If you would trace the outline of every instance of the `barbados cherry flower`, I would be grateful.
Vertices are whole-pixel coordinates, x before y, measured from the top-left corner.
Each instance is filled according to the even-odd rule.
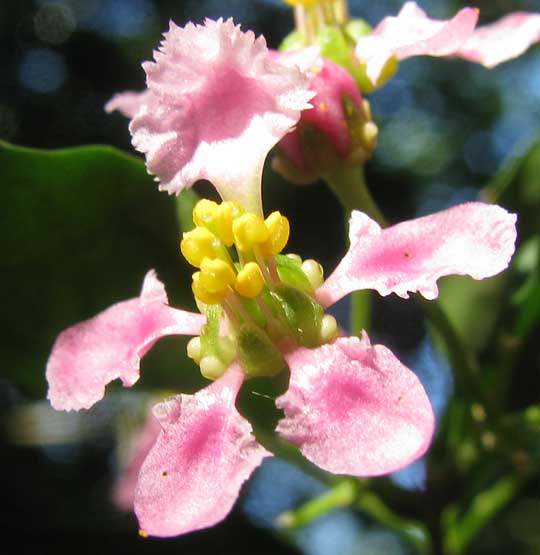
[[[444,56],[455,56],[478,63],[490,68],[521,55],[534,43],[540,41],[540,13],[517,12],[505,16],[498,21],[482,27],[476,28],[479,13],[478,9],[467,7],[459,10],[455,16],[448,20],[438,20],[429,18],[415,2],[406,2],[397,16],[386,17],[376,26],[372,32],[359,39],[356,46],[356,54],[359,60],[367,65],[367,76],[373,83],[377,83],[385,67],[392,59],[403,60],[413,56],[426,55],[439,57]]]
[[[269,56],[264,37],[255,38],[251,30],[244,34],[230,19],[225,22],[206,20],[204,26],[189,24],[183,29],[172,22],[159,51],[155,51],[155,61],[143,64],[147,77],[147,90],[141,93],[126,92],[116,96],[105,106],[108,111],[117,109],[132,119],[130,127],[135,148],[145,154],[148,171],[159,176],[160,189],[176,194],[200,179],[210,180],[224,199],[236,199],[245,207],[261,214],[260,184],[265,155],[295,123],[313,95],[309,88],[309,78],[296,67],[280,64]]]
[[[203,198],[193,209],[194,228],[183,235],[179,249],[193,268],[192,289],[201,313],[192,313],[169,306],[165,289],[153,270],[145,276],[140,296],[116,304],[93,318],[64,330],[57,338],[47,365],[48,397],[56,410],[87,409],[103,397],[106,385],[117,378],[130,387],[138,380],[140,358],[164,335],[191,335],[187,352],[211,383],[193,395],[181,394],[166,399],[153,408],[153,417],[133,454],[133,462],[116,497],[122,505],[133,504],[143,535],[172,536],[211,526],[229,514],[244,481],[270,452],[256,439],[251,426],[234,405],[242,385],[251,378],[290,373],[288,390],[275,401],[284,414],[275,431],[298,448],[307,459],[330,473],[373,477],[399,469],[421,456],[429,446],[435,425],[431,404],[417,377],[383,345],[372,345],[365,331],[360,337],[341,337],[335,319],[325,311],[349,292],[371,288],[383,295],[418,292],[430,299],[437,297],[437,278],[451,274],[465,274],[481,280],[505,269],[514,250],[515,217],[499,207],[474,202],[384,229],[363,213],[352,211],[349,250],[326,282],[319,264],[295,254],[282,254],[290,236],[290,222],[277,210],[264,218],[260,198],[260,172],[268,150],[295,125],[311,96],[308,77],[297,67],[273,61],[262,39],[241,31],[229,21],[207,22],[202,26],[171,27],[154,63],[145,64],[149,88],[142,96],[118,96],[111,104],[135,111],[130,127],[136,146],[146,154],[147,165],[166,191],[178,192],[200,178],[210,179],[224,199],[220,204]]]

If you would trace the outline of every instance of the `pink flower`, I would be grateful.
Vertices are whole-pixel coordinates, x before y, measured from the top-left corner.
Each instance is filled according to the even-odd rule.
[[[479,28],[472,35],[458,51],[457,55],[464,59],[479,63],[486,67],[491,68],[503,62],[519,56],[527,50],[531,45],[540,41],[540,13],[533,13],[517,12],[508,15],[493,23]]]
[[[279,345],[290,370],[289,390],[276,401],[285,414],[276,431],[299,448],[306,458],[329,472],[371,477],[397,470],[421,456],[428,447],[434,428],[434,417],[428,398],[417,377],[384,346],[372,345],[364,332],[362,337],[340,338],[312,349],[288,343]],[[148,437],[135,449],[129,474],[139,474],[133,502],[142,529],[150,535],[171,536],[210,526],[222,520],[229,512],[245,480],[269,452],[256,442],[251,427],[235,409],[235,399],[247,375],[235,358],[225,373],[211,384],[193,395],[176,395],[153,408],[160,425],[159,435],[152,423]],[[456,273],[483,279],[504,270],[514,249],[516,217],[499,207],[473,202],[382,230],[362,212],[352,212],[349,252],[315,295],[326,308],[353,289],[372,288],[384,295],[394,292],[405,297],[408,292],[419,291],[430,299],[437,295],[436,280],[441,276]],[[52,406],[61,409],[87,408],[103,396],[105,385],[119,376],[128,387],[138,379],[139,359],[159,337],[171,334],[199,334],[204,317],[168,307],[163,286],[151,271],[146,277],[140,297],[119,303],[92,319],[64,330],[56,341],[46,370]],[[130,502],[130,479],[121,495]]]
[[[475,30],[478,17],[478,10],[473,8],[463,8],[450,20],[437,20],[429,18],[415,2],[406,2],[398,15],[384,18],[375,28],[372,33],[361,38],[357,43],[356,54],[360,61],[366,64],[368,77],[375,84],[378,80],[386,63],[394,56],[399,60],[421,55],[438,56],[458,56],[491,67],[520,55],[532,44],[540,40],[540,14],[516,13],[505,17],[495,23]]]
[[[133,118],[130,127],[135,148],[145,154],[148,171],[157,176],[162,190],[177,193],[201,179],[210,180],[223,198],[237,201],[254,212],[261,213],[260,184],[263,165],[268,152],[298,121],[301,110],[309,107],[309,79],[297,67],[287,67],[270,58],[264,37],[256,38],[251,31],[244,33],[230,20],[207,20],[204,25],[187,24],[183,29],[171,23],[159,50],[154,53],[155,62],[146,62],[143,67],[147,75],[148,90],[142,93],[123,93],[114,97],[105,108],[110,111],[116,109]]]
[[[167,296],[163,285],[152,270],[145,277],[140,296],[114,305],[94,318],[80,323],[65,330],[57,338],[47,365],[47,378],[49,385],[48,397],[53,407],[58,410],[71,410],[88,409],[103,397],[106,385],[119,377],[125,387],[130,387],[138,380],[140,358],[162,337],[168,335],[196,335],[206,320],[202,315],[174,309],[167,305]]]

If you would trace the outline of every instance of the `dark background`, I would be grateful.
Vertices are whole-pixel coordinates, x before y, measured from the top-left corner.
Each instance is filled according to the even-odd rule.
[[[117,511],[109,501],[116,468],[116,415],[134,400],[112,396],[88,416],[54,415],[45,402],[44,362],[57,330],[43,329],[35,325],[35,342],[41,346],[35,363],[24,365],[25,377],[16,380],[17,358],[4,359],[0,373],[0,403],[4,433],[1,468],[3,553],[205,553],[333,553],[312,530],[312,541],[300,538],[284,540],[268,530],[275,507],[270,502],[267,517],[237,508],[226,522],[210,530],[171,540],[139,539],[134,518]],[[90,0],[20,1],[2,0],[0,7],[0,139],[28,147],[59,148],[95,143],[109,144],[133,153],[126,121],[120,114],[106,115],[102,106],[117,91],[144,88],[144,74],[139,64],[150,57],[170,19],[181,25],[190,20],[233,16],[242,27],[263,34],[274,49],[293,26],[291,11],[278,1],[233,0],[225,1]],[[513,151],[533,139],[540,121],[540,78],[538,46],[523,57],[491,71],[459,60],[415,59],[406,61],[389,85],[369,98],[380,133],[380,142],[374,158],[367,166],[368,181],[373,193],[390,219],[398,221],[473,197]],[[320,222],[337,222],[341,217],[341,206],[321,183],[297,190],[269,172],[264,189],[266,211],[278,206],[299,226],[293,228],[290,251],[317,258],[330,270],[345,249],[344,230],[334,224],[321,241]],[[379,303],[374,322],[380,332],[397,350],[412,351],[425,331],[413,303],[407,305],[396,301]],[[375,25],[382,16],[398,12],[401,1],[351,1],[351,13]],[[515,10],[539,10],[537,1],[477,1],[483,23]],[[351,553],[404,553],[404,547],[390,533],[376,529],[370,541]],[[282,508],[308,498],[318,487],[298,475],[293,484],[283,481]],[[420,3],[433,17],[448,17],[464,3],[433,0]],[[4,322],[5,351],[13,352],[14,320],[33,321],[33,313],[11,313]],[[137,275],[121,295],[104,295],[99,306],[133,295],[141,278]],[[12,278],[30,288],[23,295],[32,295],[32,282],[40,283],[39,270],[29,278]],[[256,488],[247,508],[268,504]],[[336,525],[350,529],[350,516],[340,516]],[[103,274],[98,266],[92,282],[102,279]],[[398,326],[405,319],[418,325]],[[80,315],[89,316],[84,305]],[[113,235],[110,249],[116,249]],[[3,204],[2,212],[12,208]]]

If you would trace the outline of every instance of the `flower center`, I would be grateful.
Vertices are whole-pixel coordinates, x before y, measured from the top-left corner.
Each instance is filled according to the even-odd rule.
[[[219,204],[204,198],[198,202],[193,211],[194,230],[184,233],[180,244],[181,252],[190,264],[200,269],[192,275],[192,289],[199,308],[207,317],[207,325],[202,328],[200,337],[193,338],[188,345],[188,355],[199,364],[203,375],[211,379],[221,376],[233,359],[237,357],[248,376],[275,375],[286,366],[278,345],[284,340],[308,347],[316,347],[333,340],[338,334],[337,323],[332,316],[324,314],[323,308],[314,298],[313,294],[323,281],[323,268],[314,260],[303,260],[297,255],[281,253],[288,241],[290,228],[287,218],[278,212],[271,213],[266,219],[245,210],[236,202],[226,201]]]

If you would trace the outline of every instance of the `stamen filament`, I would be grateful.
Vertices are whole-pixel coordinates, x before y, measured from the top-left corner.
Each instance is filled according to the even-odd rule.
[[[269,273],[272,279],[275,283],[279,283],[280,280],[274,256],[267,261],[268,263],[268,267]]]
[[[241,300],[235,292],[232,289],[231,292],[227,297],[226,301],[229,303],[233,310],[234,310],[240,315],[243,320],[252,324],[256,326],[256,322],[254,321],[252,317],[249,313],[245,308]]]
[[[266,283],[271,288],[276,283],[277,283],[269,271],[266,261],[263,257],[258,246],[254,244],[253,248],[253,252],[255,256],[255,259],[260,268]]]

